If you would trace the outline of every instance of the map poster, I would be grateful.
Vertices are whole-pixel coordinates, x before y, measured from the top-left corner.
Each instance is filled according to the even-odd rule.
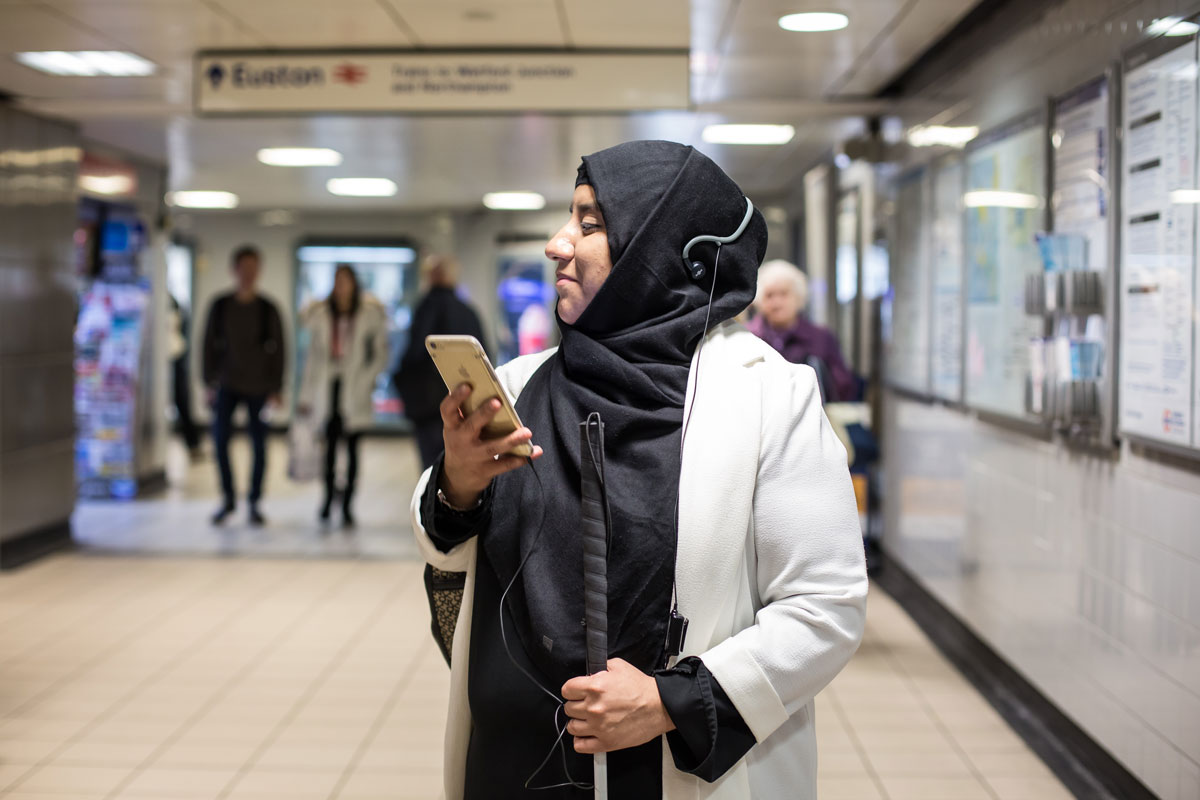
[[[1030,341],[1042,335],[1040,320],[1024,313],[1024,286],[1026,276],[1043,271],[1035,235],[1045,229],[1046,127],[1040,120],[1026,120],[980,140],[966,156],[966,191],[962,197],[965,210],[967,307],[966,320],[966,401],[976,409],[1027,420],[1033,417],[1026,409],[1027,383],[1030,378]]]

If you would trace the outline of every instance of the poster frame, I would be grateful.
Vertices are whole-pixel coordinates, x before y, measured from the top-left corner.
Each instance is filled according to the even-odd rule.
[[[968,239],[965,208],[964,206],[963,235],[964,248],[963,271],[963,332],[962,407],[974,413],[980,420],[1046,440],[1051,439],[1051,421],[1043,415],[1039,417],[1029,414],[1021,416],[984,408],[972,403],[968,395],[968,348],[966,344],[969,334],[970,307],[967,269]],[[1017,114],[1000,123],[985,130],[962,151],[965,166],[972,154],[983,148],[1039,125],[1044,129],[1042,135],[1044,167],[1042,187],[1048,202],[1053,179],[1050,149],[1051,100],[1047,98],[1040,108]],[[1052,221],[1050,203],[1046,202],[1042,210],[1041,228],[1049,231]],[[964,172],[964,193],[969,185],[969,166]]]
[[[921,221],[927,224],[919,226],[918,235],[925,240],[927,261],[925,269],[931,271],[931,262],[928,258],[931,235],[929,223],[932,210],[932,186],[933,162],[922,162],[908,165],[889,181],[891,190],[897,193],[892,202],[898,202],[898,194],[900,186],[912,182],[921,183]],[[889,367],[882,370],[882,383],[889,390],[918,401],[930,403],[938,400],[932,389],[932,365],[933,315],[929,312],[922,321],[926,328],[928,347],[923,390],[897,383],[892,376]],[[895,324],[895,281],[894,274],[898,259],[891,257],[889,287],[893,305],[892,320],[893,332]],[[926,302],[931,305],[933,298],[933,283],[931,275],[926,287]],[[898,211],[893,217],[892,225],[896,225]]]
[[[1061,104],[1102,84],[1108,98],[1105,167],[1108,178],[1108,212],[1105,226],[1108,250],[1103,275],[1104,284],[1105,354],[1106,381],[1100,393],[1100,422],[1096,435],[1085,438],[1064,436],[1065,443],[1077,449],[1111,451],[1119,446],[1118,433],[1118,403],[1120,380],[1119,372],[1121,231],[1123,182],[1122,167],[1123,134],[1122,124],[1123,108],[1122,73],[1119,63],[1114,61],[1099,74],[1049,98],[1049,122],[1047,129],[1049,150],[1048,171],[1049,183],[1047,196],[1052,198],[1058,175],[1053,138],[1059,115],[1057,110]],[[1048,205],[1050,230],[1054,231],[1053,202]]]
[[[1112,433],[1119,443],[1122,439],[1144,451],[1182,460],[1200,469],[1200,446],[1177,444],[1156,439],[1123,429],[1120,422],[1121,409],[1119,402],[1122,377],[1119,370],[1120,350],[1124,321],[1120,316],[1120,295],[1123,278],[1123,258],[1117,258],[1118,264],[1114,279],[1115,301],[1115,339],[1113,357],[1118,365],[1114,370],[1113,426]],[[1119,116],[1123,111],[1125,82],[1127,74],[1149,61],[1187,46],[1200,48],[1200,33],[1193,33],[1185,36],[1168,37],[1164,35],[1137,44],[1125,50],[1110,69],[1115,76],[1110,89],[1114,98],[1113,107]],[[1194,319],[1198,309],[1193,307],[1192,339],[1193,361],[1190,395],[1194,428],[1200,405],[1196,401],[1197,364],[1195,354],[1200,342],[1200,324]],[[1116,129],[1120,134],[1120,147],[1113,147],[1113,156],[1116,160],[1119,197],[1124,196],[1124,118],[1118,116]],[[1193,239],[1193,281],[1200,281],[1200,224]],[[1120,204],[1121,216],[1117,218],[1114,240],[1119,253],[1123,254],[1123,204]],[[1198,129],[1193,158],[1200,159],[1200,129]],[[1200,14],[1192,14],[1183,21],[1200,22]],[[1193,286],[1193,306],[1196,291]],[[1200,51],[1196,61],[1200,65]]]

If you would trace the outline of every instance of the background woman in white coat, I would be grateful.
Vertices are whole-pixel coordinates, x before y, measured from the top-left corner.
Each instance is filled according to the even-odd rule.
[[[499,407],[496,400],[464,419],[459,407],[470,391],[460,386],[443,402],[445,454],[423,477],[412,500],[414,529],[425,557],[438,569],[468,571],[454,642],[445,761],[446,799],[586,797],[594,753],[608,752],[609,796],[623,800],[720,798],[798,800],[815,797],[816,769],[813,698],[849,660],[861,636],[867,583],[857,513],[843,450],[825,419],[811,368],[791,364],[731,320],[752,302],[767,226],[736,185],[711,160],[689,147],[667,142],[631,142],[583,158],[568,221],[545,247],[557,267],[557,317],[563,343],[556,350],[515,360],[499,372],[526,427],[500,441],[482,441],[480,432]],[[578,425],[595,411],[604,419],[605,494],[612,526],[608,546],[608,669],[586,677]],[[668,622],[679,615],[691,620],[681,653],[668,646]],[[504,454],[515,442],[538,442],[530,462]],[[703,235],[730,238],[719,249],[711,239],[684,252],[685,244]]]
[[[344,440],[347,454],[345,482],[340,491],[343,524],[351,528],[355,523],[352,506],[358,471],[359,440],[362,432],[372,425],[374,417],[372,394],[377,377],[388,361],[386,314],[381,302],[361,290],[356,273],[349,265],[339,265],[336,270],[333,290],[327,300],[313,303],[301,315],[309,338],[297,411],[324,421],[326,437],[324,482],[325,494],[319,515],[323,524],[329,521],[333,502],[340,492],[335,485],[337,444]]]

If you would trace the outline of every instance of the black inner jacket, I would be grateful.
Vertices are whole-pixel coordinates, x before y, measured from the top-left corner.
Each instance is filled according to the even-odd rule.
[[[592,185],[604,218],[613,266],[610,276],[574,325],[559,320],[561,349],[533,375],[515,407],[546,453],[535,465],[502,475],[494,484],[493,518],[482,544],[502,586],[508,586],[525,554],[530,556],[506,603],[526,652],[557,691],[562,682],[586,672],[582,548],[580,534],[579,423],[595,410],[605,422],[606,478],[611,520],[608,573],[610,657],[620,657],[647,672],[661,666],[674,577],[676,500],[679,486],[681,429],[691,356],[702,334],[714,273],[715,244],[697,245],[690,256],[705,261],[708,273],[699,281],[692,280],[682,261],[682,246],[697,234],[730,235],[746,215],[746,199],[735,183],[708,158],[692,148],[670,142],[644,141],[623,144],[583,158],[579,181]],[[767,240],[766,224],[758,211],[738,241],[722,246],[709,326],[734,317],[751,302]]]

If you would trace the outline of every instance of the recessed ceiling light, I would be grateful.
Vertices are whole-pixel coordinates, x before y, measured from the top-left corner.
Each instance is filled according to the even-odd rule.
[[[175,191],[167,194],[166,201],[169,205],[185,208],[198,209],[230,209],[238,207],[239,199],[236,194],[224,191]]]
[[[1153,35],[1163,35],[1169,37],[1180,37],[1193,35],[1200,31],[1200,26],[1196,22],[1186,21],[1177,16],[1155,19],[1146,29],[1146,33]]]
[[[775,145],[788,143],[793,138],[795,131],[792,125],[766,124],[713,124],[705,127],[702,133],[703,142],[717,144],[760,145]]]
[[[54,75],[71,76],[139,77],[153,74],[157,68],[153,63],[131,53],[120,51],[32,51],[16,53],[15,57],[18,62],[37,70]]]
[[[961,148],[978,136],[980,129],[976,126],[938,126],[917,126],[909,130],[907,134],[907,140],[909,144],[915,147],[944,146]]]
[[[395,195],[398,190],[397,184],[392,180],[385,178],[335,178],[329,180],[326,185],[328,191],[335,195],[357,197],[389,197]]]
[[[841,30],[847,27],[849,23],[847,15],[835,12],[805,12],[786,15],[778,19],[779,26],[785,30],[796,32],[825,32]]]
[[[511,191],[509,192],[496,192],[485,194],[483,202],[487,208],[495,210],[542,210],[545,206],[545,199],[540,193],[525,191]]]
[[[1042,198],[1033,194],[1009,191],[991,190],[967,191],[963,197],[965,207],[973,208],[1002,208],[1025,209],[1040,209],[1043,205]]]
[[[272,166],[293,167],[328,166],[336,166],[341,164],[343,160],[342,154],[335,150],[327,148],[262,148],[257,153],[257,158],[261,163]]]
[[[91,193],[109,196],[128,195],[132,193],[135,187],[135,182],[132,176],[125,174],[81,174],[78,179],[78,186],[84,191]]]
[[[1200,204],[1200,190],[1192,189],[1182,189],[1178,190],[1174,190],[1169,193],[1169,199],[1174,204]]]

